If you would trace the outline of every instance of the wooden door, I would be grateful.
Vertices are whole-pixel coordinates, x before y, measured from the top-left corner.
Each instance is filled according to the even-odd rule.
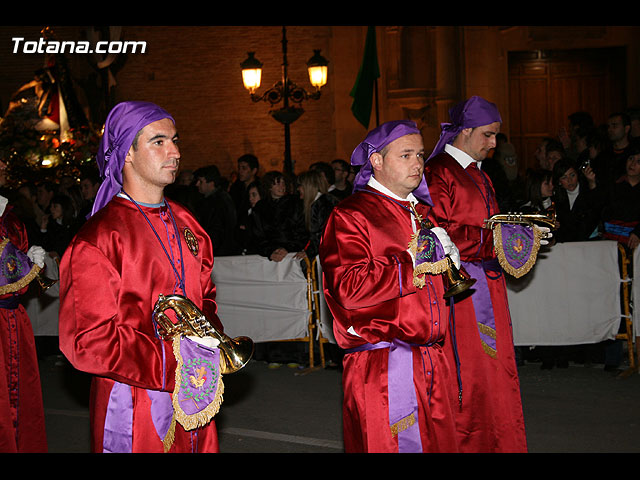
[[[571,51],[515,52],[509,53],[509,93],[510,119],[509,138],[519,155],[519,172],[522,176],[528,168],[537,168],[534,152],[542,139],[546,137],[557,138],[561,129],[568,127],[568,115],[578,111],[590,112],[596,125],[605,124],[609,114],[626,108],[626,68],[625,51],[622,47]]]

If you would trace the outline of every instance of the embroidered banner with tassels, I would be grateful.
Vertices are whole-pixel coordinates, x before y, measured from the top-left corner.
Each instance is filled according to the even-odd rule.
[[[534,226],[517,224],[497,223],[492,226],[495,251],[500,264],[504,271],[515,278],[519,278],[529,272],[535,263],[540,246],[540,241],[543,236],[542,230]]]

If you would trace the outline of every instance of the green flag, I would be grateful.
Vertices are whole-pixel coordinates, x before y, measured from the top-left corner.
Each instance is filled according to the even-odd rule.
[[[380,77],[379,65],[378,65],[376,41],[376,33],[375,26],[369,26],[367,32],[363,60],[355,83],[349,95],[354,98],[351,109],[356,119],[368,129],[373,102],[374,87],[376,79]]]

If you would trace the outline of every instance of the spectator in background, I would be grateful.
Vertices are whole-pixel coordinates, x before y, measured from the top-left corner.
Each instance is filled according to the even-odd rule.
[[[629,134],[629,141],[636,146],[640,145],[640,107],[635,106],[629,107],[626,111],[626,113],[629,117],[631,126]]]
[[[625,250],[627,258],[633,259],[633,251],[640,243],[640,146],[634,145],[629,151],[625,164],[626,173],[617,180],[612,188],[607,189],[602,218],[603,222],[603,238],[619,242]],[[604,350],[604,370],[618,373],[623,357],[623,344],[621,340],[608,340],[603,342]],[[627,276],[633,279],[633,260],[628,265]],[[621,321],[620,332],[625,332],[625,323]]]
[[[256,156],[251,154],[247,154],[240,156],[237,160],[237,179],[231,185],[229,189],[229,193],[235,205],[239,222],[243,221],[245,215],[248,210],[248,196],[247,194],[248,186],[259,179],[258,175],[259,169],[259,162]]]
[[[604,164],[600,167],[606,177],[606,182],[614,182],[621,176],[625,174],[625,166],[631,147],[629,136],[631,129],[631,121],[627,114],[621,112],[617,112],[610,115],[607,122],[607,132],[610,143],[610,147],[606,149],[602,158]]]
[[[298,177],[298,188],[303,205],[306,227],[309,233],[309,242],[306,251],[307,257],[312,261],[318,253],[320,241],[328,218],[332,210],[338,202],[338,198],[328,193],[328,185],[324,176],[318,171],[310,170],[302,173]]]
[[[257,244],[258,253],[263,256],[273,261],[281,261],[290,252],[302,252],[305,248],[309,239],[309,235],[305,227],[304,212],[302,202],[298,194],[287,193],[285,177],[281,172],[272,171],[266,173],[261,180],[264,196],[256,206],[256,214],[259,218],[262,228],[258,233]]]
[[[565,151],[560,141],[556,140],[551,140],[547,142],[545,150],[545,164],[543,168],[550,171],[553,171],[555,163],[564,158],[565,158]]]
[[[334,184],[330,186],[331,194],[339,200],[342,200],[351,194],[353,188],[352,184],[348,179],[350,172],[350,167],[349,163],[341,159],[335,159],[331,164],[334,174]]]
[[[258,254],[258,244],[257,240],[262,234],[262,226],[256,211],[257,205],[264,196],[260,181],[254,181],[247,187],[247,192],[249,208],[242,222],[238,224],[238,237],[240,245],[240,250],[243,255]]]
[[[531,170],[527,175],[525,191],[525,202],[519,209],[524,213],[540,213],[544,214],[551,211],[553,204],[553,179],[552,172],[545,170]]]
[[[202,197],[196,208],[196,217],[211,239],[214,257],[218,256],[233,255],[237,253],[235,237],[235,230],[237,223],[236,211],[232,199],[223,186],[222,178],[216,165],[209,165],[195,171],[196,186]]]
[[[91,212],[101,181],[99,173],[93,168],[82,173],[80,181],[80,187],[83,199],[83,203],[78,213],[78,217],[86,218]]]
[[[50,214],[47,214],[42,217],[40,231],[41,235],[40,244],[51,257],[59,261],[77,231],[77,224],[73,204],[71,200],[67,195],[61,194],[57,194],[51,199],[50,206]]]
[[[557,242],[587,241],[594,236],[599,220],[598,197],[597,198],[595,175],[592,168],[588,166],[581,170],[570,159],[563,159],[556,163],[553,170],[553,181],[555,193],[554,198],[555,207],[559,226],[554,235]]]
[[[335,177],[334,170],[331,164],[325,162],[319,161],[321,162],[316,162],[310,165],[309,170],[313,170],[318,171],[323,174],[330,188],[328,189],[331,191],[335,182]]]
[[[587,112],[579,111],[573,113],[568,116],[569,123],[569,127],[568,131],[563,129],[559,135],[560,142],[561,142],[566,156],[574,161],[577,161],[580,150],[577,144],[578,140],[577,131],[586,131],[594,127],[593,117]]]
[[[534,154],[538,168],[544,169],[546,170],[550,170],[547,165],[546,158],[546,147],[549,142],[554,140],[549,137],[544,137],[540,142],[536,148]]]
[[[604,222],[604,228],[603,237],[609,239],[616,240],[625,246],[630,253],[640,242],[640,146],[635,146],[629,153],[625,163],[626,173],[615,181],[615,186],[607,191],[602,217]]]

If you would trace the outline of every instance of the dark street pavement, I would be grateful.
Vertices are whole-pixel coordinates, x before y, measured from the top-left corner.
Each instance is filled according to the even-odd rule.
[[[265,362],[251,361],[243,370],[225,377],[225,398],[217,418],[222,453],[342,453],[341,401],[341,372],[337,369],[319,369],[308,371],[283,366],[278,369],[270,369]],[[573,364],[563,369],[541,370],[539,363],[532,362],[520,367],[521,387],[530,453],[640,453],[640,376],[636,373],[623,379],[605,371],[600,364]],[[84,453],[89,451],[88,402],[89,378],[66,364],[56,366],[54,357],[47,357],[40,364],[50,453]]]

